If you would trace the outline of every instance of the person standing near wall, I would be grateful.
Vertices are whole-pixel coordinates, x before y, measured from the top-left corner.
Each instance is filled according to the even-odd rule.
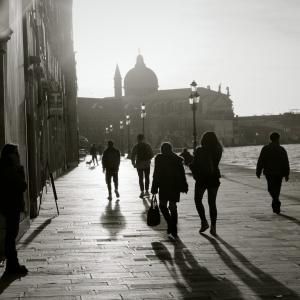
[[[25,208],[25,204],[23,196],[24,191],[28,188],[25,179],[24,168],[20,164],[20,158],[17,145],[9,144],[5,144],[1,152],[0,163],[0,189],[1,193],[0,208],[0,212],[3,216],[5,220],[6,228],[5,245],[4,249],[6,258],[6,268],[5,272],[9,274],[13,274],[26,275],[28,272],[27,268],[23,265],[19,264],[16,247],[16,240],[19,230],[20,214]]]

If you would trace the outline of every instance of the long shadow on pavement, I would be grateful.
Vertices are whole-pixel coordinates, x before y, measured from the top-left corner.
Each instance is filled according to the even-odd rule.
[[[4,272],[0,279],[0,295],[8,288],[10,284],[16,280],[19,280],[20,278],[25,276],[26,275],[22,276],[18,275],[8,274]]]
[[[237,287],[232,282],[225,278],[219,278],[211,274],[207,268],[201,266],[190,251],[182,241],[179,238],[171,241],[174,247],[174,259],[168,249],[160,242],[153,242],[152,246],[156,255],[164,264],[170,273],[171,276],[177,281],[176,285],[184,300],[185,299],[243,299]]]
[[[300,220],[298,220],[298,219],[291,216],[289,216],[285,214],[280,213],[279,216],[280,216],[289,220],[292,222],[293,222],[298,225],[300,225]]]
[[[114,205],[114,208],[112,202],[114,201],[109,201],[106,207],[104,212],[101,216],[101,220],[102,226],[108,230],[111,239],[117,239],[117,236],[119,232],[123,230],[126,226],[126,220],[125,218],[121,212],[119,200],[117,200]]]
[[[300,299],[298,295],[293,291],[277,280],[267,273],[263,271],[257,267],[252,263],[240,252],[217,235],[216,239],[202,233],[201,235],[204,237],[212,244],[222,260],[242,281],[246,285],[261,299],[268,299],[281,298],[291,300],[295,300]],[[221,247],[222,245],[233,255],[234,255],[243,266],[244,268],[237,265],[223,248]]]

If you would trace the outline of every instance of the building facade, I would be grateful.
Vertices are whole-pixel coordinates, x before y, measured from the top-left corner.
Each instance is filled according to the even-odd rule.
[[[115,93],[114,97],[100,98],[78,98],[78,108],[80,134],[86,137],[92,143],[98,143],[109,138],[114,138],[120,145],[123,140],[128,140],[128,128],[119,129],[119,122],[122,121],[125,125],[125,116],[129,115],[131,120],[129,134],[130,140],[135,139],[135,136],[142,131],[144,121],[144,128],[147,139],[155,147],[159,147],[162,141],[169,140],[176,148],[187,147],[191,147],[192,143],[192,112],[188,101],[190,94],[190,89],[181,89],[159,90],[159,84],[157,76],[151,69],[146,66],[142,55],[138,55],[135,66],[127,72],[124,78],[124,83],[122,86],[122,78],[118,65],[116,69],[114,79],[114,87]],[[218,91],[212,91],[209,86],[197,88],[200,96],[200,101],[196,114],[196,123],[199,140],[201,135],[204,131],[211,130],[215,131],[225,145],[232,145],[234,129],[233,126],[234,115],[228,87],[226,93],[222,93],[220,85]],[[141,104],[144,103],[146,108],[146,117],[142,121],[141,116]],[[106,130],[111,124],[113,130]]]
[[[281,143],[287,144],[292,143],[300,143],[300,111],[293,111],[277,115],[269,115],[251,116],[235,117],[235,141],[236,145],[259,145],[264,144],[268,142],[270,133],[274,131],[278,132],[281,136]]]
[[[24,232],[29,225],[29,219],[38,215],[39,203],[46,180],[49,176],[47,166],[53,175],[57,176],[70,167],[78,164],[78,126],[76,102],[77,94],[75,59],[73,47],[72,16],[72,0],[0,0],[0,148],[7,143],[13,143],[18,144],[22,163],[24,165],[29,189],[26,193],[26,210],[22,217],[20,234]],[[3,236],[3,230],[1,230],[0,241]]]

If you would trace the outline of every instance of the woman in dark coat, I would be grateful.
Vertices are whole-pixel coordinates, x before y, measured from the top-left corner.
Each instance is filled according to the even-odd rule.
[[[15,240],[19,232],[20,212],[24,210],[24,202],[23,193],[27,187],[25,180],[24,170],[20,163],[20,159],[17,145],[6,144],[1,151],[0,166],[0,187],[1,193],[0,208],[0,212],[4,217],[6,225],[5,247],[6,265],[6,273],[25,275],[28,271],[26,267],[22,265],[20,265],[18,260]]]
[[[159,191],[159,206],[162,213],[168,225],[167,233],[173,235],[173,237],[177,237],[177,226],[178,218],[177,207],[177,203],[180,199],[180,192],[188,193],[188,186],[183,165],[183,159],[177,155],[172,151],[172,145],[169,143],[163,143],[161,147],[161,154],[158,154],[155,158],[155,164],[151,192],[153,194],[157,194]]]
[[[221,159],[223,149],[214,132],[207,132],[203,134],[201,141],[201,146],[196,149],[193,162],[190,166],[195,180],[195,193],[194,198],[197,211],[201,220],[201,227],[199,231],[201,233],[208,229],[209,227],[205,214],[205,210],[202,201],[204,193],[207,189],[208,201],[211,223],[211,227],[210,232],[212,235],[216,235],[216,227],[217,213],[216,200],[217,194],[220,184],[220,176],[219,163]]]

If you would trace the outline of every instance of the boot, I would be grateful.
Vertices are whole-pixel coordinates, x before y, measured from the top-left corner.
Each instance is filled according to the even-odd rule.
[[[203,222],[201,222],[201,229],[200,227],[199,233],[202,233],[206,231],[209,227],[208,222],[206,220]]]

